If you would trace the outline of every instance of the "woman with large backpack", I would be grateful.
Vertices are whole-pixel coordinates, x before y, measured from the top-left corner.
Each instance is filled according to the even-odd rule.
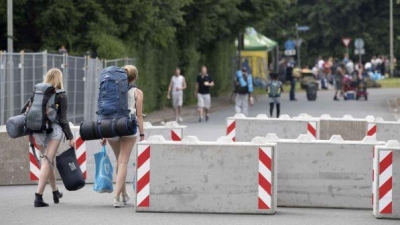
[[[41,151],[41,163],[39,179],[37,190],[35,194],[34,207],[45,207],[49,205],[43,201],[43,193],[48,180],[52,189],[54,203],[59,203],[59,199],[64,195],[57,188],[55,180],[55,170],[54,163],[56,154],[64,134],[69,142],[70,147],[74,147],[75,144],[72,133],[70,129],[67,117],[67,107],[68,105],[67,96],[63,90],[62,73],[59,69],[53,68],[46,73],[44,81],[38,85],[44,86],[48,86],[53,90],[51,90],[54,100],[54,108],[56,113],[55,120],[50,123],[46,123],[47,129],[40,132],[36,131],[32,134],[36,143],[36,147]],[[50,89],[45,90],[47,91],[39,92],[36,89],[34,94],[25,105],[22,111],[27,112],[37,110],[32,106],[39,104],[33,103],[39,99],[43,99],[43,96],[38,96],[45,93]],[[43,105],[48,103],[39,103]]]
[[[126,188],[127,164],[128,165],[131,153],[138,136],[140,136],[140,141],[144,140],[143,127],[143,116],[142,112],[143,104],[143,92],[136,87],[135,83],[138,78],[138,71],[136,67],[131,65],[127,65],[122,68],[126,71],[128,81],[129,89],[127,97],[128,102],[128,108],[130,111],[130,117],[136,117],[138,126],[138,132],[131,136],[116,137],[112,138],[108,138],[108,141],[112,148],[114,152],[117,161],[116,172],[117,170],[116,181],[116,186],[114,190],[114,207],[118,208],[123,207],[130,200],[130,196],[127,191]],[[104,146],[106,143],[106,139],[102,139],[101,144]]]

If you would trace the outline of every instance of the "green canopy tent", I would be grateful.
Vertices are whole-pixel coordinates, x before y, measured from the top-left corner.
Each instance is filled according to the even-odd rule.
[[[277,46],[277,42],[274,41],[256,32],[254,28],[247,28],[245,33],[244,36],[244,51],[269,51],[273,50],[273,48]],[[237,43],[238,45],[237,39],[235,43],[237,47]]]
[[[272,50],[279,45],[274,41],[256,32],[254,28],[247,28],[244,37],[244,49],[240,52],[241,60],[240,65],[244,65],[241,63],[246,63],[250,68],[254,77],[258,77],[263,79],[267,79],[268,69],[268,52]],[[236,39],[236,47],[238,43]]]

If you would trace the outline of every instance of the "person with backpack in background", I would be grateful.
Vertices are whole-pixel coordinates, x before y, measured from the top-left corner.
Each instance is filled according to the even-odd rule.
[[[211,106],[211,102],[210,87],[214,87],[214,82],[212,78],[207,72],[207,67],[203,65],[201,68],[201,73],[197,76],[195,88],[195,95],[197,98],[198,102],[199,118],[199,122],[201,122],[205,115],[205,120],[208,121],[209,119],[209,111]]]
[[[248,74],[247,71],[246,67],[242,67],[242,69],[237,71],[236,76],[234,80],[235,86],[235,91],[236,95],[235,100],[235,109],[236,113],[242,113],[246,116],[248,116],[249,106],[253,104],[253,99],[252,95],[253,89],[253,83],[251,74]]]
[[[132,65],[127,65],[122,68],[127,77],[127,83],[120,82],[127,86],[128,91],[127,96],[118,96],[127,98],[127,107],[129,110],[128,114],[112,115],[109,115],[103,118],[113,118],[116,116],[128,116],[132,118],[136,118],[139,132],[136,132],[134,135],[128,136],[109,138],[100,140],[102,145],[106,145],[107,139],[111,146],[115,155],[117,161],[116,170],[116,186],[114,190],[114,207],[117,208],[124,207],[126,203],[130,200],[130,196],[126,189],[126,184],[127,168],[132,150],[137,139],[138,133],[140,133],[140,141],[144,141],[143,114],[142,112],[143,108],[143,93],[135,84],[138,78],[138,71],[136,67]],[[114,71],[111,68],[107,75],[113,76]],[[110,95],[113,93],[106,93],[105,91],[104,95]],[[124,109],[116,110],[117,114],[120,110],[123,111]],[[121,70],[117,71],[121,73]]]
[[[280,114],[280,96],[283,91],[283,87],[282,82],[278,80],[279,74],[277,73],[271,73],[270,75],[271,79],[268,83],[267,87],[267,91],[269,99],[270,111],[270,117],[274,116],[273,115],[274,107],[275,104],[277,109],[276,113],[276,117],[279,118]]]
[[[180,68],[176,68],[174,77],[173,75],[172,77],[168,88],[167,97],[169,100],[171,97],[171,90],[172,92],[172,104],[175,111],[175,117],[177,122],[182,122],[183,120],[181,116],[181,111],[183,103],[183,90],[187,87],[185,79],[180,73],[181,73]]]
[[[41,153],[41,162],[39,180],[36,193],[35,194],[34,207],[46,207],[50,205],[43,201],[43,193],[48,179],[53,193],[53,200],[55,204],[59,203],[59,199],[64,196],[58,189],[56,185],[54,163],[56,154],[64,134],[71,147],[75,146],[74,138],[70,128],[67,116],[68,104],[67,95],[63,90],[62,73],[59,69],[53,68],[46,73],[43,83],[37,84],[33,95],[23,107],[22,112],[27,114],[26,119],[26,126],[34,138],[37,147]]]

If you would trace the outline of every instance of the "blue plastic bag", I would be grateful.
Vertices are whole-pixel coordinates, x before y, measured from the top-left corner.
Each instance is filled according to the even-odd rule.
[[[107,154],[105,145],[104,147],[103,145],[102,151],[94,154],[95,160],[96,171],[95,172],[95,179],[94,183],[93,190],[100,193],[112,193],[113,191],[113,169],[112,164]]]

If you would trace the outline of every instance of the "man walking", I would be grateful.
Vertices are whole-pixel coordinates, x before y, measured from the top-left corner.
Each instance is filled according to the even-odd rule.
[[[248,116],[249,106],[253,104],[252,95],[253,87],[251,74],[248,74],[247,71],[246,67],[243,67],[241,71],[237,71],[235,81],[235,91],[236,95],[235,100],[235,109],[236,113],[242,113],[246,116]]]
[[[197,77],[197,79],[195,89],[195,94],[197,97],[198,103],[199,117],[199,121],[200,123],[203,119],[205,113],[205,120],[208,121],[209,117],[209,110],[211,106],[211,104],[210,87],[214,87],[214,83],[211,77],[211,76],[208,75],[206,66],[203,65],[201,68],[201,72]]]
[[[167,98],[170,99],[171,97],[171,90],[172,92],[172,104],[175,111],[176,121],[182,122],[181,111],[183,103],[183,90],[187,87],[185,79],[180,73],[181,73],[180,68],[176,68],[174,77],[173,75],[172,77],[168,88]]]

